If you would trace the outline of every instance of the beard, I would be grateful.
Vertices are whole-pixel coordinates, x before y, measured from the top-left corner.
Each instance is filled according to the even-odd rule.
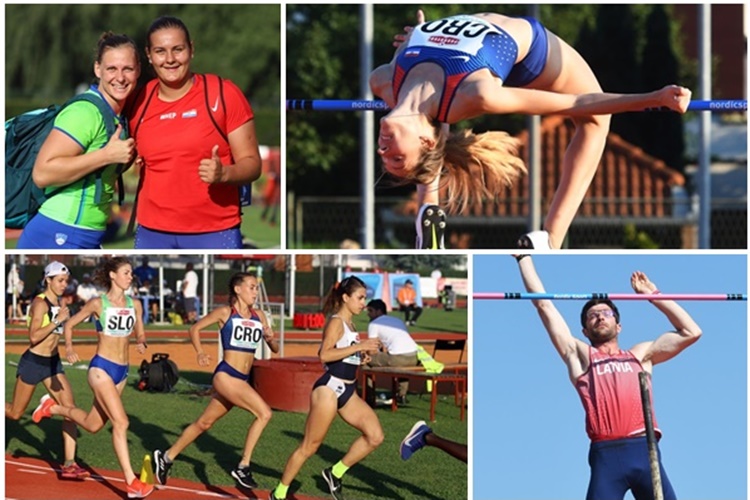
[[[617,325],[600,324],[586,329],[587,336],[592,343],[600,344],[611,340],[617,336]]]

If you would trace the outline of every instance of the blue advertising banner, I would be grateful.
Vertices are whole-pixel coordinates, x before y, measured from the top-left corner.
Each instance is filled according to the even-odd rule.
[[[345,278],[353,275],[363,281],[366,286],[366,297],[367,301],[374,299],[383,297],[383,289],[385,278],[383,273],[366,273],[346,272],[342,274],[342,280]]]

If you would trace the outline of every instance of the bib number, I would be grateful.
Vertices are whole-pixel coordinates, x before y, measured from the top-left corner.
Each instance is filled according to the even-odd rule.
[[[123,337],[130,335],[134,327],[136,319],[135,316],[135,309],[131,308],[114,308],[110,307],[107,311],[108,312],[104,326],[104,334],[112,336]]]
[[[261,322],[254,320],[239,318],[234,318],[232,321],[230,339],[231,346],[243,349],[256,349],[263,338],[263,326]]]
[[[491,26],[485,23],[472,18],[452,17],[424,23],[419,30],[426,34],[436,34],[444,35],[448,37],[459,37],[471,39],[479,37],[491,30]],[[430,39],[430,41],[437,42],[437,40]]]

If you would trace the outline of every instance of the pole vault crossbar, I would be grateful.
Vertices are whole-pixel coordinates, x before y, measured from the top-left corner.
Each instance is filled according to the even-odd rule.
[[[286,109],[291,110],[314,111],[386,111],[389,109],[384,101],[376,100],[329,100],[307,99],[294,99],[286,101]],[[688,106],[688,111],[704,111],[724,113],[725,112],[736,112],[747,111],[747,100],[692,100]],[[658,108],[654,109],[643,110],[645,111],[655,111],[668,110],[668,108]]]
[[[620,301],[625,300],[656,300],[709,301],[747,301],[747,294],[675,294],[661,293],[657,294],[613,293],[531,293],[507,292],[505,293],[475,293],[471,296],[476,300],[582,300],[603,299],[616,300]]]

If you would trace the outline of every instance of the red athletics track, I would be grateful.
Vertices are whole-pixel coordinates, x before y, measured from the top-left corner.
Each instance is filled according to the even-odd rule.
[[[125,482],[121,472],[89,468],[93,477],[83,480],[67,480],[58,478],[58,465],[49,463],[41,459],[28,457],[18,458],[5,454],[5,496],[7,500],[33,499],[38,500],[95,500],[127,498]],[[219,498],[224,499],[268,499],[269,491],[243,490],[233,487],[207,485],[174,478],[170,478],[167,486],[160,486],[147,498],[157,500],[179,500]],[[289,494],[287,498],[293,500],[315,500],[317,497]]]

